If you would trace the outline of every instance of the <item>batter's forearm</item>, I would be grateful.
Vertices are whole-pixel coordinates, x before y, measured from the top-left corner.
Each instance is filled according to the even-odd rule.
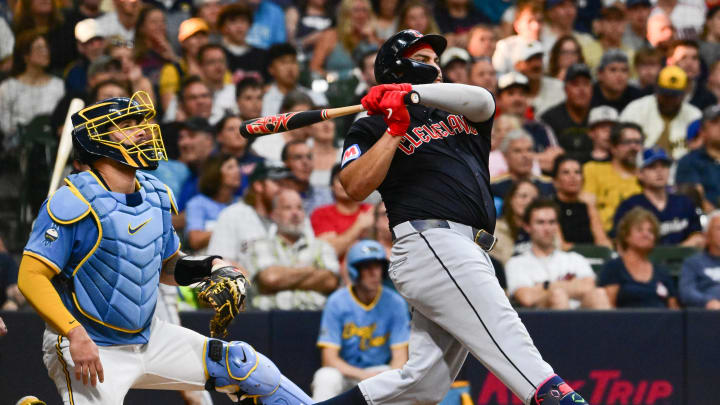
[[[386,132],[363,156],[348,164],[340,173],[340,180],[345,190],[351,198],[358,201],[362,201],[374,191],[382,182],[386,176],[391,163],[398,146],[403,137],[395,137]]]
[[[413,85],[413,90],[420,94],[421,104],[464,116],[472,122],[483,122],[491,118],[495,111],[495,103],[492,94],[484,88],[477,86],[454,83],[434,83],[430,84]]]

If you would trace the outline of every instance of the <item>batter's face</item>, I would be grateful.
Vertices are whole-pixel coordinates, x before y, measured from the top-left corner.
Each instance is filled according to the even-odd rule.
[[[410,59],[433,66],[437,69],[438,75],[434,82],[437,83],[442,83],[443,79],[441,70],[439,62],[439,58],[435,51],[430,48],[424,48],[415,52],[409,56],[409,60]]]

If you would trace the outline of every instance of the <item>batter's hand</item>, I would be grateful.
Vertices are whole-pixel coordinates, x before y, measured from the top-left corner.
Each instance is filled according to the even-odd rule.
[[[393,136],[404,136],[410,124],[410,116],[404,101],[404,97],[409,92],[405,91],[391,91],[385,93],[379,104],[381,111],[380,113],[384,115],[385,122],[388,126],[387,132]]]
[[[412,90],[412,86],[407,83],[403,83],[399,84],[385,84],[374,86],[369,90],[368,94],[361,99],[361,103],[370,115],[381,113],[380,103],[385,93],[391,91],[403,91],[408,92]]]
[[[78,380],[82,379],[83,384],[87,386],[88,380],[94,388],[98,380],[104,383],[104,371],[101,363],[97,346],[88,335],[83,326],[79,326],[70,330],[68,334],[70,354],[75,366],[75,376]]]

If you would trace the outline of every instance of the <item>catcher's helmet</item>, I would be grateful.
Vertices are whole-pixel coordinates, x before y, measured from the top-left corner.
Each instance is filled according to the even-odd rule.
[[[160,131],[159,126],[149,122],[155,115],[155,110],[151,100],[147,93],[139,91],[130,98],[122,97],[103,100],[89,106],[72,115],[73,133],[73,144],[81,160],[86,163],[90,163],[102,157],[110,158],[128,166],[135,168],[152,170],[157,168],[159,159],[167,160],[166,154]],[[144,130],[146,136],[136,143],[135,135]],[[136,124],[129,126],[120,124],[130,119],[136,119]]]
[[[434,82],[439,72],[436,67],[406,58],[404,53],[416,45],[423,43],[429,45],[439,57],[447,46],[447,40],[439,35],[424,35],[417,31],[408,29],[398,32],[391,37],[382,45],[377,54],[374,67],[374,72],[376,80],[379,84],[398,83],[422,84]]]
[[[352,282],[355,283],[359,275],[359,267],[363,264],[369,262],[380,262],[384,268],[383,272],[387,270],[389,263],[385,252],[385,248],[378,242],[373,240],[362,240],[355,243],[349,250],[346,257],[347,269]]]

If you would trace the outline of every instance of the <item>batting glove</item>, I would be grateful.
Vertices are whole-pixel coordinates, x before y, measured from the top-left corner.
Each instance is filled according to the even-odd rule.
[[[384,120],[388,127],[387,132],[393,136],[404,136],[410,124],[410,116],[404,101],[404,96],[409,93],[406,91],[389,91],[384,94],[379,104],[380,112],[377,112],[384,115]]]
[[[408,92],[412,90],[412,86],[407,83],[402,83],[400,84],[385,84],[374,86],[370,89],[367,95],[362,98],[361,102],[364,108],[370,113],[381,113],[380,103],[385,93],[392,91],[401,91]]]

